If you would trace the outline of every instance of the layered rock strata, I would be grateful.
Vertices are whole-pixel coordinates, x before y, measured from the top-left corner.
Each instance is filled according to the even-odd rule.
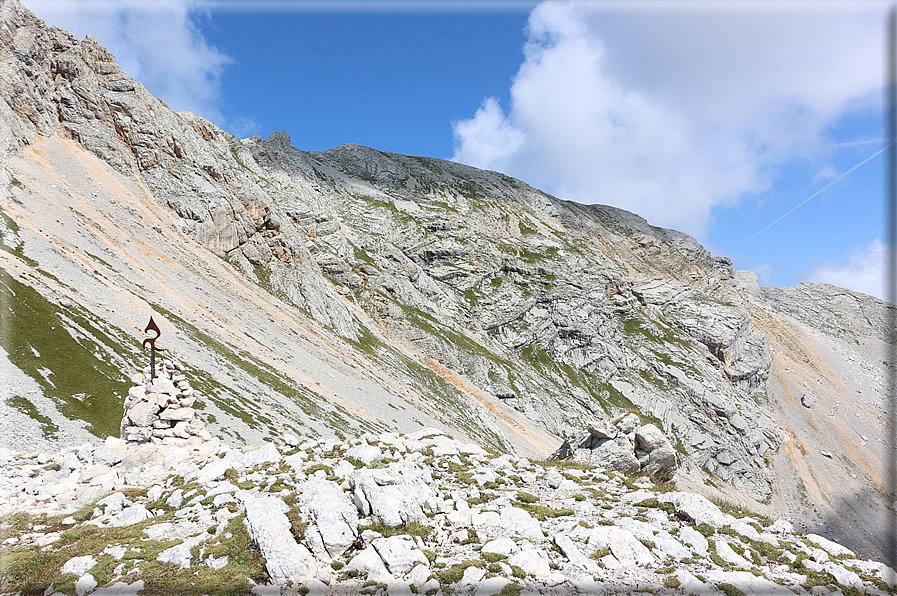
[[[148,367],[141,373],[134,375],[132,386],[124,403],[125,413],[121,423],[121,437],[130,443],[144,443],[149,441],[171,445],[198,444],[211,438],[202,421],[196,417],[196,411],[193,407],[196,401],[196,394],[183,372],[183,366],[178,361],[164,360],[157,364],[154,372]]]

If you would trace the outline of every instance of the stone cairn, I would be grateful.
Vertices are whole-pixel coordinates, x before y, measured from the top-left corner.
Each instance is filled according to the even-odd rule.
[[[197,416],[193,407],[197,396],[183,373],[183,366],[175,360],[163,360],[156,364],[155,379],[151,374],[149,366],[132,377],[133,384],[124,403],[125,414],[121,423],[121,437],[130,443],[145,443],[149,442],[173,445],[182,445],[198,443],[211,439],[211,434],[204,428],[204,424]]]

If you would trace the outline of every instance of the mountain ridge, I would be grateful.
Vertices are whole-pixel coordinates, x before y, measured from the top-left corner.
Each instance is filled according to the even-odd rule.
[[[174,113],[121,70],[99,42],[45,26],[16,0],[0,5],[0,124],[3,237],[4,304],[14,312],[14,282],[36,291],[35,305],[54,315],[75,343],[70,347],[121,364],[141,361],[138,337],[150,313],[158,318],[165,341],[200,378],[196,386],[209,397],[205,422],[228,440],[252,444],[285,432],[336,437],[440,425],[491,448],[545,457],[592,419],[611,418],[632,408],[667,432],[681,460],[678,480],[694,490],[718,491],[755,508],[775,506],[810,528],[824,528],[843,518],[840,541],[881,554],[893,493],[885,487],[885,432],[880,427],[886,369],[882,358],[893,307],[870,297],[809,283],[792,290],[764,288],[683,233],[650,226],[644,219],[620,209],[562,201],[503,175],[433,158],[400,156],[352,144],[314,153],[295,149],[285,132],[239,140],[193,113]],[[7,426],[19,441],[37,420],[20,398],[57,426],[81,420],[78,440],[118,423],[100,419],[95,410],[116,405],[109,391],[80,402],[48,380],[63,375],[65,363],[31,358],[45,347],[16,340],[16,328],[4,333],[4,349],[24,378],[5,388],[5,410],[20,424]],[[844,421],[821,411],[836,404],[858,416]],[[98,393],[104,373],[96,372],[79,392]],[[28,395],[26,377],[44,393]],[[841,296],[837,309],[817,306]]]

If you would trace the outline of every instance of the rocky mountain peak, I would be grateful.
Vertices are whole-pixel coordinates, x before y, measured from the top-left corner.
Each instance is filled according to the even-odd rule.
[[[16,0],[0,5],[0,181],[2,301],[14,331],[4,334],[3,435],[49,452],[120,432],[108,415],[127,400],[131,364],[143,358],[134,339],[150,314],[156,317],[175,356],[208,399],[198,418],[215,434],[239,444],[254,444],[288,433],[320,442],[438,427],[497,452],[543,459],[567,441],[572,451],[589,448],[589,458],[605,443],[584,445],[588,425],[633,414],[665,435],[677,461],[676,486],[735,501],[760,513],[783,512],[802,529],[829,534],[872,557],[881,554],[894,495],[884,476],[885,346],[892,341],[892,305],[820,283],[768,289],[685,234],[652,226],[641,217],[616,208],[566,202],[509,177],[434,158],[401,156],[351,144],[315,153],[294,148],[286,132],[240,140],[193,113],[175,113],[127,75],[97,41],[45,26]]]

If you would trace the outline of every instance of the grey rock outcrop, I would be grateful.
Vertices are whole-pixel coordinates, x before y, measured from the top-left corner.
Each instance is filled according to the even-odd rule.
[[[397,527],[421,520],[425,517],[422,507],[427,497],[435,496],[429,486],[429,474],[413,464],[396,465],[392,463],[388,469],[362,469],[349,478],[355,504],[362,515],[370,515],[380,523],[390,527]]]
[[[662,431],[653,424],[640,425],[639,417],[634,414],[627,414],[613,424],[607,421],[597,420],[590,423],[587,432],[568,437],[552,457],[563,459],[571,458],[575,461],[596,465],[603,469],[615,470],[628,474],[645,472],[658,482],[665,482],[672,478],[678,467],[677,452]]]

